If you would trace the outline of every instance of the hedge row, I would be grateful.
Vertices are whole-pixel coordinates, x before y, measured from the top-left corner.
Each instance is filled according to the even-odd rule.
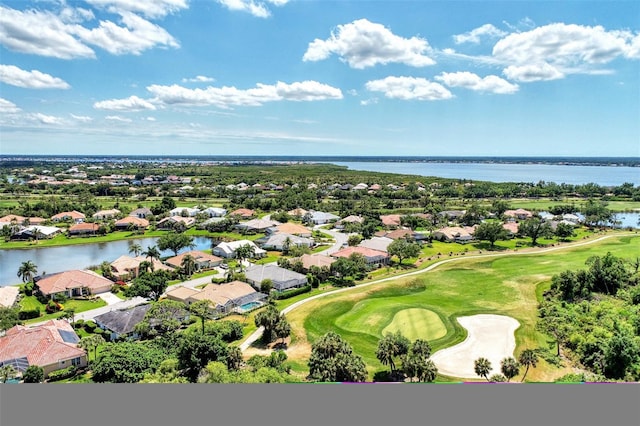
[[[310,292],[312,288],[311,285],[306,285],[306,286],[290,290],[275,294],[275,299],[279,300],[286,299],[305,293]]]
[[[34,318],[38,318],[40,315],[40,310],[36,308],[37,309],[27,310],[21,310],[18,315],[20,320],[25,320]]]
[[[64,369],[58,370],[51,372],[48,376],[48,380],[51,381],[55,381],[65,379],[74,376],[77,370],[75,366],[71,366]]]

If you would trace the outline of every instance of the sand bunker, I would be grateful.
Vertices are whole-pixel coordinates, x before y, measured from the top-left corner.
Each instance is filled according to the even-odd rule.
[[[458,322],[468,331],[468,336],[464,341],[452,347],[441,350],[433,354],[431,358],[437,366],[439,373],[450,376],[462,378],[481,378],[474,372],[474,361],[481,357],[487,358],[491,363],[493,369],[489,375],[500,373],[500,362],[503,358],[512,356],[516,346],[514,332],[520,325],[518,321],[508,316],[481,314],[472,316],[457,318]]]

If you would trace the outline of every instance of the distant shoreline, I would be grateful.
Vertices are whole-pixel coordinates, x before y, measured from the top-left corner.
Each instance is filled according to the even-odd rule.
[[[0,164],[16,162],[69,162],[92,163],[100,162],[133,163],[139,162],[152,163],[197,163],[234,164],[303,163],[368,162],[414,163],[449,163],[504,164],[539,164],[573,166],[640,167],[640,157],[571,157],[507,156],[503,157],[491,156],[309,156],[229,155],[195,156],[173,155],[45,155],[0,155]]]

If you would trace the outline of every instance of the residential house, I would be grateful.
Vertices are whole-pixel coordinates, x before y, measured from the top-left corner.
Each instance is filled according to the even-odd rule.
[[[299,218],[303,218],[308,212],[307,210],[300,208],[295,208],[295,209],[288,211],[287,214],[291,216]]]
[[[98,231],[100,227],[97,223],[88,223],[82,222],[84,223],[78,223],[73,225],[68,229],[68,233],[70,236],[85,235],[95,235]]]
[[[382,221],[382,225],[387,228],[393,229],[399,227],[401,224],[401,218],[402,216],[398,214],[392,214],[388,215],[380,215],[380,220]]]
[[[273,220],[257,219],[253,219],[246,222],[242,222],[235,225],[235,229],[236,228],[242,231],[249,232],[254,232],[261,233],[266,232],[267,229],[275,227],[281,223]]]
[[[523,220],[531,218],[533,214],[529,211],[521,208],[519,208],[515,210],[507,210],[504,212],[504,216],[509,217],[511,217],[519,220]]]
[[[146,229],[149,225],[149,220],[135,216],[127,216],[127,217],[117,220],[114,225],[117,230],[127,230],[133,228],[133,229],[142,230]]]
[[[174,268],[181,268],[183,260],[188,254],[194,259],[196,271],[211,269],[219,265],[223,262],[222,258],[196,250],[185,252],[173,257],[166,259],[165,263]]]
[[[380,191],[382,188],[382,186],[378,184],[374,184],[369,187],[369,192],[372,193],[370,192]]]
[[[340,219],[340,217],[334,214],[326,212],[318,211],[311,211],[304,217],[311,223],[315,225],[319,225],[334,222]]]
[[[445,227],[435,231],[432,234],[433,238],[440,241],[465,243],[473,240],[473,234],[475,231],[475,226],[473,227]]]
[[[348,258],[355,253],[363,255],[367,264],[379,264],[381,265],[388,264],[390,260],[390,256],[387,252],[373,249],[366,247],[357,246],[353,247],[347,247],[330,255],[336,258]]]
[[[0,288],[0,307],[10,308],[14,306],[17,302],[19,298],[19,287],[15,286],[4,286]]]
[[[507,223],[503,223],[502,227],[506,230],[509,235],[516,235],[518,232],[519,228],[519,224],[515,222],[505,222]]]
[[[188,297],[186,301],[187,306],[200,300],[207,300],[211,302],[213,309],[219,313],[227,313],[237,310],[244,310],[243,306],[260,303],[268,296],[257,291],[250,285],[244,282],[236,280],[228,283],[218,284],[209,284],[200,291]]]
[[[215,207],[210,207],[201,211],[201,213],[203,213],[207,215],[211,218],[218,217],[223,217],[227,214],[227,210],[223,208]]]
[[[298,261],[301,261],[305,272],[308,272],[311,267],[314,266],[321,268],[324,267],[330,268],[331,264],[335,262],[337,259],[325,255],[319,254],[312,255],[308,254],[305,254],[297,258],[293,258],[290,260],[292,264]]]
[[[201,290],[189,287],[179,286],[166,291],[166,298],[175,301],[182,302],[188,305],[191,303],[190,298],[192,296],[199,293]]]
[[[61,233],[62,233],[62,229],[57,227],[48,226],[32,225],[22,230],[11,236],[11,239],[27,240],[28,239],[48,239],[52,238]]]
[[[152,211],[148,208],[144,207],[142,208],[138,208],[132,211],[128,216],[135,217],[142,219],[146,219],[148,217],[153,215]]]
[[[354,191],[361,190],[366,190],[370,187],[365,183],[360,183],[354,186],[353,186],[352,190],[356,190]]]
[[[344,229],[345,225],[345,224],[352,223],[356,223],[361,224],[364,222],[364,218],[361,216],[354,215],[350,215],[337,221],[333,226],[337,229]]]
[[[362,241],[357,245],[360,247],[367,248],[384,252],[387,252],[388,247],[393,241],[393,239],[386,237],[379,237],[375,236],[371,238]]]
[[[313,239],[302,237],[295,235],[283,233],[277,233],[272,235],[264,237],[259,240],[255,240],[266,250],[270,250],[283,251],[288,243],[290,248],[296,246],[301,247],[313,247],[314,243]]]
[[[287,222],[287,223],[280,224],[273,228],[267,230],[267,232],[276,231],[274,232],[280,233],[289,234],[308,238],[312,236],[312,231],[306,227],[302,225],[294,223]]]
[[[229,212],[229,216],[236,216],[242,219],[249,219],[255,216],[255,211],[250,209],[240,208],[236,210],[235,210],[230,213]]]
[[[279,292],[285,291],[293,288],[304,287],[307,283],[307,276],[281,267],[274,264],[266,264],[264,265],[254,265],[250,267],[245,271],[245,275],[247,282],[251,284],[255,289],[260,289],[261,283],[267,279],[271,280],[273,289]]]
[[[127,255],[123,255],[110,263],[113,276],[120,280],[127,281],[137,277],[140,272],[140,264],[143,262],[151,262],[150,269],[157,270],[173,271],[173,268],[164,264],[160,260],[156,259],[151,260],[151,258],[142,256],[132,257]]]
[[[47,296],[54,299],[56,295],[61,294],[70,298],[97,294],[109,291],[113,285],[112,281],[90,270],[72,270],[48,275],[42,277],[36,277],[35,284],[43,295]]]
[[[114,218],[121,213],[120,210],[116,209],[109,209],[107,210],[100,210],[93,214],[92,217],[97,220],[101,220],[110,219]]]
[[[567,213],[562,215],[562,220],[567,221],[574,225],[578,224],[580,222],[581,218],[578,216],[574,214]]]
[[[76,223],[82,223],[87,217],[82,213],[74,210],[69,212],[62,212],[55,215],[51,217],[51,220],[55,222],[64,221],[70,220]]]
[[[0,218],[0,223],[9,224],[13,222],[14,222],[19,225],[24,225],[27,218],[25,217],[13,214],[9,214],[4,216]]]
[[[414,231],[410,229],[397,229],[390,232],[385,232],[382,236],[392,239],[392,240],[401,239],[417,240],[424,239],[425,236]]]
[[[29,366],[38,366],[43,368],[45,379],[51,372],[72,366],[83,367],[87,366],[87,359],[85,351],[77,347],[79,339],[73,328],[67,321],[59,320],[50,320],[40,326],[28,327],[17,325],[7,330],[5,335],[0,338],[0,366],[11,365],[20,373],[24,373]]]
[[[113,310],[97,316],[94,319],[97,325],[102,329],[110,333],[110,341],[122,338],[133,340],[139,338],[139,334],[135,330],[135,326],[143,320],[148,310],[152,307],[149,303],[129,308]]]
[[[256,258],[260,258],[266,256],[266,251],[256,246],[255,243],[249,240],[236,240],[238,241],[227,242],[223,242],[214,247],[212,251],[213,254],[227,259],[231,258],[235,258],[235,253],[238,248],[245,245],[249,245],[253,247],[255,251],[254,256]]]
[[[169,211],[171,217],[172,216],[193,217],[194,217],[201,211],[197,208],[179,207],[177,207]]]
[[[464,210],[445,210],[438,213],[441,217],[448,219],[446,220],[454,221],[460,219],[467,212]]]
[[[182,223],[187,229],[195,225],[196,219],[193,217],[174,216],[170,216],[159,221],[156,225],[156,229],[173,229],[177,223]]]

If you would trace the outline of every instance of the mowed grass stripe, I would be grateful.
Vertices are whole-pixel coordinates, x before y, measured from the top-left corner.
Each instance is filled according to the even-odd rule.
[[[440,318],[435,312],[421,308],[411,308],[402,310],[396,313],[391,323],[383,329],[382,334],[400,332],[412,341],[417,339],[434,340],[445,336],[447,331],[446,327]]]

